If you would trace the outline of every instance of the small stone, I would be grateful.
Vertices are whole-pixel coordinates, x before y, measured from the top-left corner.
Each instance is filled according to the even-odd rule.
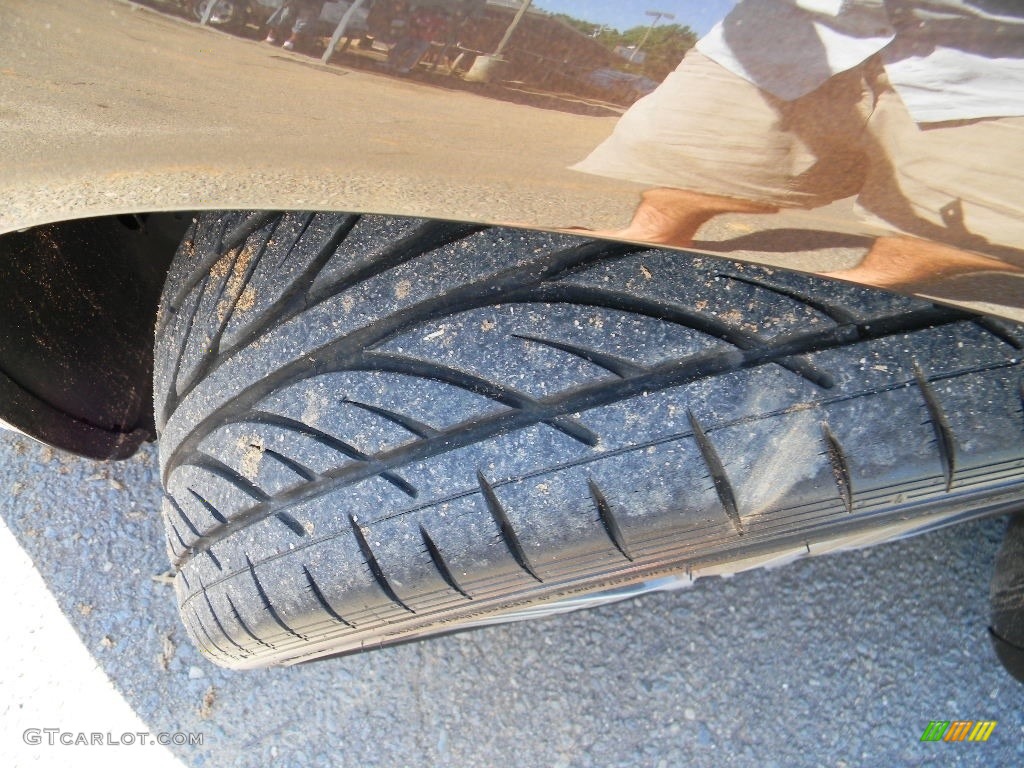
[[[200,718],[205,719],[209,719],[212,714],[213,708],[216,698],[216,692],[214,686],[210,685],[204,695],[198,711]],[[197,669],[194,667],[190,669],[190,677],[191,675],[191,669]]]
[[[692,721],[696,719],[696,711],[692,708],[688,707],[684,709],[684,718],[689,721]]]
[[[194,666],[189,667],[188,675],[189,679],[200,679],[205,677],[205,672],[200,667]]]
[[[153,575],[150,578],[155,582],[166,585],[173,585],[174,581],[174,573],[171,569],[162,573]]]
[[[171,661],[175,658],[176,646],[173,640],[172,633],[165,633],[162,637],[162,648],[161,653],[157,655],[157,662],[159,667],[164,671],[168,671]]]

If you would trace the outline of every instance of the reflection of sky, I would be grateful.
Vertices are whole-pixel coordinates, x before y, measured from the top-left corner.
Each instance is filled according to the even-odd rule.
[[[675,15],[674,22],[663,19],[658,24],[675,23],[689,26],[700,35],[706,34],[715,23],[723,18],[737,0],[534,0],[534,5],[543,10],[556,13],[562,13],[599,24],[605,24],[623,31],[632,27],[649,25],[653,19],[645,15],[645,11],[664,11]]]

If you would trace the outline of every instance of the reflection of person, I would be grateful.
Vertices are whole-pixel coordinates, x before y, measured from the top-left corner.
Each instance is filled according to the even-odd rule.
[[[367,31],[377,41],[389,43],[394,39],[392,29],[396,17],[405,12],[404,6],[394,0],[375,0],[371,5],[367,18]]]
[[[429,48],[431,44],[445,29],[448,22],[446,13],[424,6],[414,11],[405,34],[389,52],[388,68],[398,73],[407,74],[417,65]]]
[[[281,46],[287,50],[293,50],[301,42],[318,18],[323,8],[324,0],[285,0],[268,20],[267,25],[269,29],[265,42],[271,44],[275,44],[280,36],[286,32],[290,23],[291,27],[290,35]]]
[[[1024,271],[986,255],[1024,246],[1024,5],[1015,0],[744,0],[695,48],[656,91],[635,104],[617,124],[612,135],[575,169],[650,184],[628,228],[615,233],[619,237],[681,246],[690,244],[699,226],[722,212],[765,213],[785,208],[812,208],[855,194],[859,211],[884,231],[860,266],[835,275],[877,285],[898,286],[945,274],[985,270]]]

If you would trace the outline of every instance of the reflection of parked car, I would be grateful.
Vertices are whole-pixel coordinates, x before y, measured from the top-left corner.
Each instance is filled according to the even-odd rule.
[[[631,103],[653,91],[659,85],[650,78],[640,75],[631,74],[608,68],[593,70],[583,78],[584,82],[606,98],[624,103]]]

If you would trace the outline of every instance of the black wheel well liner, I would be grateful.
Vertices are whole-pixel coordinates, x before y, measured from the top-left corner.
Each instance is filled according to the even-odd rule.
[[[95,459],[125,459],[155,435],[152,405],[153,329],[161,290],[172,256],[193,215],[189,212],[88,218],[50,224],[0,235],[0,420],[50,445]]]

